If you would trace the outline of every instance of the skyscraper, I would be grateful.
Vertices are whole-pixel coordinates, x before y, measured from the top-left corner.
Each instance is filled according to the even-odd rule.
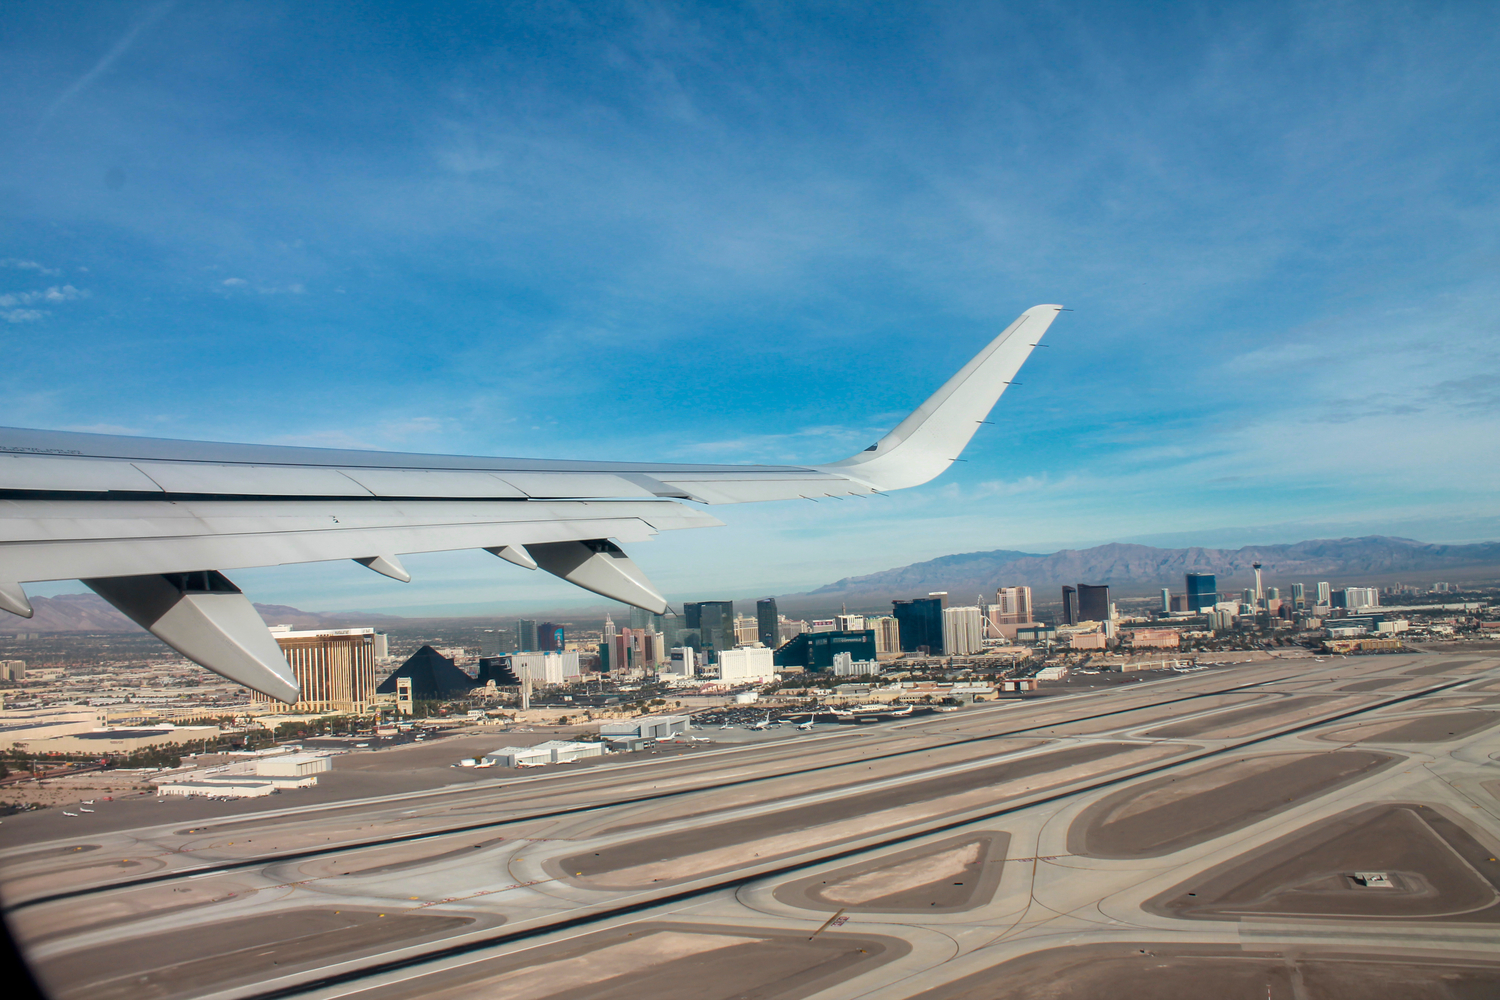
[[[780,645],[779,631],[778,627],[779,619],[776,601],[772,598],[758,600],[756,607],[757,631],[760,642],[765,646],[774,650]]]
[[[1079,621],[1097,621],[1101,622],[1110,620],[1109,599],[1109,589],[1107,585],[1089,585],[1080,583],[1077,588]]]
[[[537,627],[538,651],[562,651],[565,647],[565,629],[560,623],[545,622]]]
[[[943,643],[943,600],[937,597],[893,601],[893,616],[897,619],[901,651],[920,652],[924,650],[930,655],[943,655],[945,650]]]
[[[943,610],[943,627],[942,636],[945,655],[954,656],[974,655],[982,650],[982,617],[980,609],[976,606],[947,608]]]
[[[1031,589],[1026,586],[996,588],[996,604],[992,611],[992,619],[997,625],[1024,624],[1032,621],[1032,602]]]
[[[1185,579],[1188,611],[1197,611],[1214,608],[1218,600],[1216,578],[1214,574],[1202,573],[1187,573]]]
[[[1317,583],[1317,604],[1325,606],[1331,604],[1331,588],[1330,583],[1325,581]]]
[[[876,653],[897,653],[901,652],[899,620],[892,616],[882,616],[866,618],[866,627],[875,633]]]
[[[1075,588],[1068,586],[1062,586],[1062,608],[1063,624],[1068,625],[1076,624],[1080,621],[1077,594]]]
[[[1297,607],[1303,607],[1305,604],[1305,586],[1301,583],[1293,583],[1291,586],[1291,596],[1294,603]]]
[[[1164,587],[1161,591],[1161,596],[1162,604],[1161,609],[1163,613],[1171,613],[1171,591]]]
[[[737,647],[754,645],[759,643],[758,632],[758,619],[737,615],[734,619],[734,640]]]
[[[697,649],[704,653],[708,662],[717,662],[717,652],[734,648],[734,614],[732,601],[709,601],[684,604],[684,609],[687,628],[698,632]]]
[[[523,620],[518,621],[517,631],[518,649],[522,652],[530,652],[538,650],[537,624],[535,620]]]
[[[327,630],[294,630],[277,628],[271,632],[291,667],[300,689],[300,697],[291,710],[302,712],[332,712],[362,714],[370,710],[374,692],[374,628]],[[269,702],[268,697],[254,693],[254,701]]]

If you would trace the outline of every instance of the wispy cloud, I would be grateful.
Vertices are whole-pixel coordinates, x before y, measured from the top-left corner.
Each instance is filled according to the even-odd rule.
[[[122,35],[108,51],[85,73],[65,89],[46,109],[39,124],[43,124],[69,101],[88,88],[128,51],[142,31],[153,24],[168,12],[175,4],[175,0],[163,0],[148,7],[144,15]]]
[[[0,267],[14,268],[15,269],[36,271],[40,274],[48,276],[56,276],[62,274],[61,270],[47,267],[35,261],[10,258],[0,259]]]
[[[89,297],[90,291],[81,290],[71,285],[49,287],[48,289],[16,293],[0,294],[0,308],[8,308],[20,305],[29,305],[37,303],[59,303]]]

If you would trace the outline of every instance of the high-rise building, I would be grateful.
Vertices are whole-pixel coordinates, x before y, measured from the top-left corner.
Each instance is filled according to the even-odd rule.
[[[761,647],[721,650],[719,656],[719,681],[724,684],[766,683],[775,679],[774,651]]]
[[[757,600],[756,610],[757,634],[763,646],[774,649],[780,645],[782,641],[779,632],[779,619],[776,601],[772,598]]]
[[[845,613],[835,616],[835,625],[837,631],[861,631],[866,629],[866,617],[862,615],[853,615]]]
[[[1255,596],[1253,588],[1246,588],[1242,590],[1240,603],[1247,608],[1255,608]]]
[[[543,622],[537,628],[538,651],[562,651],[565,647],[565,630],[563,625],[551,622]]]
[[[900,650],[907,652],[925,652],[930,655],[943,655],[945,650],[943,643],[942,615],[944,599],[933,596],[926,598],[893,601],[893,615],[898,621]]]
[[[1346,587],[1344,591],[1344,607],[1351,610],[1367,607],[1379,607],[1379,591],[1375,588]]]
[[[764,643],[759,643],[758,628],[758,620],[747,616],[736,616],[734,620],[734,637],[736,646],[750,646]]]
[[[998,625],[1024,624],[1032,621],[1032,601],[1031,588],[1027,586],[997,587],[995,605],[992,609],[992,621]]]
[[[838,625],[834,619],[825,619],[823,620],[812,620],[809,624],[809,631],[815,633],[836,631]]]
[[[1062,608],[1063,624],[1068,625],[1077,624],[1080,620],[1077,593],[1074,587],[1068,586],[1062,586]]]
[[[1111,619],[1110,611],[1109,590],[1108,585],[1091,585],[1080,583],[1077,588],[1079,621],[1106,621]]]
[[[810,626],[806,620],[794,620],[779,618],[778,623],[778,634],[781,644],[789,641],[796,636],[808,631]]]
[[[1301,583],[1293,583],[1291,586],[1291,595],[1294,605],[1301,607],[1305,605],[1305,586]]]
[[[1331,591],[1330,582],[1318,582],[1316,586],[1317,600],[1317,605],[1329,605],[1331,602]]]
[[[667,672],[685,678],[693,678],[696,673],[696,652],[690,647],[675,647],[670,650],[670,662]]]
[[[538,651],[538,643],[537,624],[535,620],[523,620],[518,620],[517,627],[518,650],[522,652]]]
[[[1188,610],[1195,612],[1214,608],[1218,601],[1216,578],[1214,574],[1202,573],[1187,573],[1185,578]]]
[[[375,689],[374,672],[374,629],[296,630],[277,628],[272,633],[291,667],[300,689],[299,699],[291,708],[294,712],[363,714],[370,710]],[[253,696],[256,701],[268,702],[274,700],[257,694]]]
[[[1265,589],[1265,595],[1267,600],[1280,600],[1280,589],[1276,587],[1270,587]]]
[[[891,616],[866,617],[866,628],[874,633],[876,653],[897,653],[901,652],[899,622],[895,617]]]
[[[512,670],[524,681],[528,679],[533,686],[566,684],[576,681],[580,675],[580,656],[578,652],[549,651],[545,652],[519,653],[510,657]]]
[[[684,605],[686,627],[697,632],[697,643],[683,643],[694,647],[704,654],[705,662],[717,662],[717,654],[721,651],[734,648],[734,618],[733,603],[729,601],[710,601],[704,602],[688,603]]]
[[[633,606],[629,608],[629,627],[638,630],[652,632],[663,631],[663,626],[662,616]]]
[[[1171,600],[1172,596],[1169,589],[1163,588],[1161,591],[1161,612],[1168,613],[1172,612]]]
[[[952,656],[963,656],[976,654],[983,649],[982,612],[976,605],[965,607],[952,607],[943,609],[943,643],[945,655]]]

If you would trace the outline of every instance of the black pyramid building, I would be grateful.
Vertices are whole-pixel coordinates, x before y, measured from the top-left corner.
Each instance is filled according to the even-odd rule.
[[[397,678],[408,677],[412,683],[412,697],[416,700],[436,700],[466,696],[477,683],[450,659],[440,654],[430,646],[424,645],[376,689],[379,694],[395,694],[397,690]]]

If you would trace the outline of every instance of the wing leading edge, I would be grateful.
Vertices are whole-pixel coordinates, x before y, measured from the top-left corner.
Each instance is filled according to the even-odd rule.
[[[864,452],[824,466],[738,466],[552,461],[210,443],[0,428],[0,609],[28,618],[32,613],[23,583],[77,578],[187,657],[256,691],[287,701],[296,700],[296,684],[248,600],[219,570],[350,558],[396,580],[410,580],[398,555],[479,547],[526,568],[539,568],[593,592],[659,613],[667,602],[614,541],[639,542],[658,532],[723,523],[682,501],[717,504],[865,495],[927,483],[955,461],[1062,307],[1046,304],[1028,309],[896,428]]]

